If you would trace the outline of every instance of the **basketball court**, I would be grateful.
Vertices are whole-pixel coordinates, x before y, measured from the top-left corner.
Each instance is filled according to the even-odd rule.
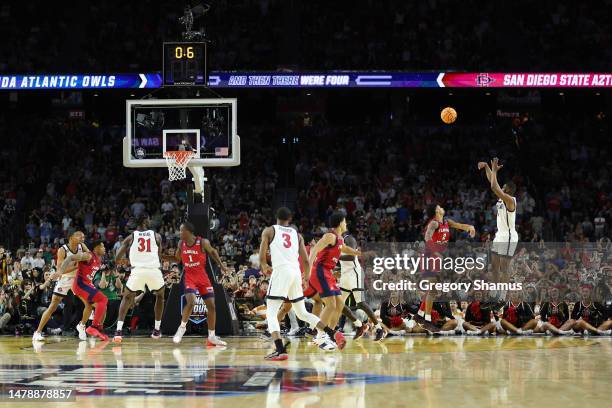
[[[120,346],[105,342],[80,341],[61,337],[50,337],[46,343],[34,349],[29,338],[4,339],[0,342],[2,386],[5,390],[30,386],[74,389],[78,406],[105,406],[234,407],[239,406],[292,407],[312,407],[330,405],[340,407],[399,406],[605,406],[608,400],[609,380],[603,373],[611,372],[610,360],[601,357],[612,352],[612,338],[576,337],[431,338],[414,336],[406,338],[389,338],[379,344],[367,339],[351,341],[341,353],[326,353],[304,339],[293,339],[289,349],[290,359],[284,362],[270,363],[263,360],[270,343],[254,337],[227,337],[227,349],[205,348],[202,338],[185,338],[178,348],[166,337],[156,341],[148,338],[129,338]],[[57,406],[69,406],[68,401]]]

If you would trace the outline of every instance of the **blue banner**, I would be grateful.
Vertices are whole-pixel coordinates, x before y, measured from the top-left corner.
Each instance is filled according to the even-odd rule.
[[[353,87],[357,88],[372,87],[392,88],[397,87],[439,87],[437,80],[440,73],[417,73],[379,72],[372,71],[368,72],[320,72],[308,73],[278,72],[258,73],[236,72],[212,72],[209,76],[208,83],[210,87],[227,88],[342,88]]]

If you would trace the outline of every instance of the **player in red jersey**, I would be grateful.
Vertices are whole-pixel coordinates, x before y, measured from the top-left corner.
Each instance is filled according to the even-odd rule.
[[[310,285],[318,294],[324,305],[324,309],[321,315],[322,322],[330,327],[336,327],[344,306],[341,295],[341,291],[332,272],[337,264],[341,255],[344,254],[355,256],[361,256],[361,252],[345,245],[343,241],[342,235],[347,229],[345,214],[338,212],[334,212],[330,218],[330,226],[333,231],[325,233],[321,239],[313,247],[309,256],[309,263],[313,265],[311,274]]]
[[[180,239],[175,256],[178,263],[182,262],[184,270],[184,295],[186,303],[183,309],[181,323],[173,339],[174,343],[179,343],[186,331],[186,326],[196,302],[196,294],[200,295],[206,305],[208,313],[207,317],[208,333],[207,346],[226,346],[225,342],[220,339],[215,333],[216,313],[213,287],[205,270],[208,253],[224,272],[228,269],[222,262],[216,249],[211,246],[210,242],[206,239],[195,235],[195,228],[190,222],[184,222],[180,227]]]
[[[426,225],[425,230],[425,257],[426,263],[422,275],[426,279],[430,281],[436,281],[439,271],[436,264],[441,263],[435,261],[442,258],[442,253],[446,250],[450,237],[450,228],[468,232],[472,239],[475,235],[475,230],[474,226],[466,224],[458,223],[450,219],[444,218],[445,210],[439,205],[434,205],[427,208],[427,216],[429,220]],[[419,311],[415,318],[418,322],[423,323],[425,328],[429,330],[436,330],[437,328],[432,323],[431,313],[433,305],[434,296],[428,291],[422,300]]]
[[[101,267],[101,259],[106,253],[105,247],[103,241],[95,241],[92,246],[92,252],[73,254],[68,256],[61,265],[60,270],[62,274],[72,272],[67,267],[73,262],[77,262],[77,273],[73,285],[72,290],[75,295],[79,297],[84,304],[84,308],[81,323],[84,326],[91,314],[92,303],[95,307],[93,324],[86,329],[86,333],[92,336],[97,337],[104,341],[108,341],[108,336],[104,334],[102,324],[106,311],[108,300],[103,293],[93,286],[92,281],[95,274]]]

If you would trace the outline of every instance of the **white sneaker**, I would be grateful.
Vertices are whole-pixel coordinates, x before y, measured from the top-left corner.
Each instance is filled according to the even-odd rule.
[[[294,336],[299,332],[300,328],[299,327],[297,328],[291,329],[288,333],[287,331],[287,336]]]
[[[181,342],[182,338],[186,331],[186,325],[185,327],[179,326],[176,333],[173,338],[173,342],[177,344]]]
[[[227,343],[223,341],[218,337],[216,335],[214,336],[209,336],[207,340],[207,346],[227,346]]]
[[[315,344],[319,346],[319,348],[325,351],[335,351],[337,347],[335,343],[331,340],[327,334],[323,333],[321,334],[319,331],[319,335],[314,338],[313,341]]]
[[[78,334],[79,339],[83,341],[83,340],[87,340],[86,328],[84,324],[79,323],[76,327]]]
[[[323,344],[326,340],[329,340],[329,337],[324,333],[318,332],[317,336],[315,336],[312,340],[314,344],[319,345]]]
[[[34,342],[44,342],[45,340],[41,332],[35,331],[33,335],[32,340]]]

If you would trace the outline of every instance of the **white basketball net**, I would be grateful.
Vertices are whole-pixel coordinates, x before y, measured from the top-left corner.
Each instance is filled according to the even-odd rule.
[[[163,154],[163,156],[166,160],[169,172],[169,180],[172,181],[180,180],[186,178],[186,168],[189,162],[195,154],[193,151],[168,151]]]

